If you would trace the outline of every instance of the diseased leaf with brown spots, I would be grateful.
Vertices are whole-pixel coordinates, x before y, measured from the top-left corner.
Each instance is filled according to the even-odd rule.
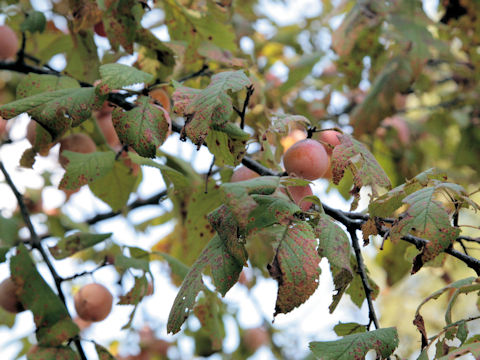
[[[135,277],[134,286],[126,294],[119,297],[118,305],[137,305],[147,293],[148,287],[148,282],[145,275],[140,277]]]
[[[361,229],[364,242],[364,246],[368,245],[370,240],[369,241],[369,237],[372,235],[378,235],[378,230],[374,219],[371,218],[362,224]]]
[[[395,242],[401,239],[403,235],[411,234],[423,237],[430,240],[420,253],[416,256],[412,270],[412,274],[416,272],[427,262],[433,259],[451,245],[460,232],[458,228],[452,226],[450,221],[449,214],[439,201],[435,200],[435,195],[437,191],[444,189],[444,184],[439,182],[434,186],[421,189],[404,198],[403,203],[409,205],[409,207],[391,229],[390,234],[391,240]]]
[[[421,348],[424,349],[428,344],[428,338],[423,317],[418,313],[416,313],[413,323],[421,334]]]
[[[115,154],[113,151],[103,152],[97,152],[85,154],[68,151],[63,151],[62,155],[68,158],[69,162],[65,173],[59,185],[59,189],[74,190],[86,184],[94,181],[109,173],[113,168],[115,160]]]
[[[79,232],[68,236],[60,240],[56,245],[49,248],[50,252],[55,259],[59,260],[64,259],[78,252],[95,245],[98,243],[111,237],[112,233],[100,234],[93,234]]]
[[[230,67],[246,67],[246,63],[245,59],[239,58],[234,57],[232,53],[228,50],[223,49],[219,47],[212,43],[207,42],[203,42],[198,49],[198,53],[207,59],[212,60],[219,63],[224,64]]]
[[[283,231],[279,233],[280,237],[273,261],[268,266],[268,270],[270,274],[278,283],[278,290],[274,316],[280,313],[288,313],[305,302],[315,291],[318,287],[320,271],[319,265],[320,259],[316,249],[317,243],[314,232],[308,224],[304,222],[296,222],[283,227]]]
[[[223,240],[216,234],[211,240],[195,263],[191,267],[189,272],[185,278],[172,306],[169,316],[167,327],[167,332],[177,333],[193,308],[198,294],[204,287],[202,276],[202,271],[209,265],[213,276],[214,284],[223,296],[237,281],[244,264],[238,262],[228,251]]]
[[[393,326],[389,328],[383,328],[371,331],[344,336],[341,340],[318,342],[310,342],[309,347],[312,352],[318,359],[325,360],[363,360],[369,350],[373,349],[383,360],[391,356],[397,347],[399,342],[397,331]]]
[[[249,222],[254,221],[249,215],[253,209],[257,207],[257,202],[249,195],[254,194],[260,194],[269,195],[273,193],[279,185],[279,177],[262,176],[251,180],[233,183],[226,183],[222,184],[221,189],[224,195],[224,202],[230,209],[241,227],[245,228]]]
[[[10,265],[10,271],[13,280],[20,289],[18,296],[24,307],[33,312],[36,328],[37,326],[36,336],[39,343],[44,346],[58,346],[79,334],[79,328],[72,320],[69,315],[65,306],[57,295],[56,295],[38,272],[25,246],[22,244],[17,247],[17,254],[11,258]]]
[[[193,89],[174,83],[176,89],[172,96],[174,103],[175,111],[179,114],[185,116],[186,120],[183,132],[198,146],[202,145],[211,128],[214,127],[218,130],[228,122],[233,112],[233,107],[231,98],[228,92],[238,92],[252,83],[242,70],[221,72],[211,77],[211,82],[205,89],[201,90]]]
[[[246,140],[236,139],[233,138],[224,132],[215,130],[210,130],[206,138],[206,143],[207,141],[209,151],[215,156],[215,162],[218,166],[222,166],[226,165],[235,166],[239,165],[246,152]]]
[[[225,336],[225,331],[222,316],[220,309],[223,304],[215,294],[209,291],[207,291],[199,300],[194,309],[194,313],[200,322],[201,326],[201,331],[207,334],[207,335],[211,341],[211,349],[214,351],[218,351],[222,349],[222,342]]]
[[[113,124],[120,140],[122,144],[131,146],[139,155],[150,158],[155,157],[157,148],[164,142],[168,134],[169,126],[164,111],[153,105],[149,101],[149,97],[144,96],[140,96],[137,101],[137,106],[133,109],[129,111],[124,111],[119,108],[114,109],[112,116]]]
[[[137,69],[134,67],[122,64],[114,63],[110,64],[107,64],[100,66],[100,73],[102,77],[102,83],[96,86],[107,86],[111,90],[116,89],[120,89],[127,86],[143,83],[148,84],[153,80],[153,76],[150,74]]]
[[[477,359],[480,358],[480,342],[475,342],[473,343],[464,345],[458,348],[454,349],[446,355],[438,359],[439,360],[453,360],[458,358],[466,354],[472,354],[476,360]]]
[[[53,347],[43,346],[34,346],[27,354],[27,360],[42,360],[51,359],[74,360],[79,360],[80,356],[69,346],[57,346]]]
[[[331,314],[334,311],[345,291],[353,279],[353,272],[350,264],[350,260],[352,252],[349,240],[345,232],[334,222],[332,218],[326,215],[322,214],[315,230],[317,238],[319,238],[318,253],[320,257],[325,257],[328,259],[332,273],[336,294],[333,295],[333,301],[329,308]]]
[[[344,174],[344,172],[347,168],[353,173],[353,178],[354,186],[350,193],[356,198],[350,207],[353,211],[357,206],[360,194],[359,193],[362,186],[371,186],[373,198],[379,195],[377,191],[379,187],[388,188],[392,185],[388,177],[377,161],[367,148],[360,142],[354,139],[350,135],[337,135],[341,143],[334,148],[332,155],[332,164],[333,182],[338,185]]]

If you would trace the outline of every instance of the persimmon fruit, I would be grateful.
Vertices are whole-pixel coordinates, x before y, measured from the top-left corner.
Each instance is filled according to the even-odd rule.
[[[16,283],[9,277],[0,283],[0,306],[5,310],[11,313],[17,313],[21,312],[25,310],[22,304],[19,299],[18,294],[19,289]]]
[[[269,341],[269,335],[267,331],[262,327],[246,329],[243,334],[242,339],[248,351],[252,353],[256,352],[261,346],[266,345]]]
[[[288,149],[283,158],[283,162],[286,170],[289,175],[298,177],[309,180],[315,180],[321,177],[327,171],[329,163],[328,155],[323,145],[317,141],[312,139],[306,139],[298,142]]]
[[[94,142],[88,135],[81,133],[76,133],[63,138],[60,142],[59,161],[62,167],[66,168],[69,162],[68,158],[62,155],[63,151],[69,151],[87,154],[87,153],[91,153],[96,151],[96,146]]]
[[[107,288],[100,284],[96,283],[92,283],[84,286],[74,295],[74,302],[75,308],[79,317],[84,320],[94,322],[102,321],[108,316],[111,311],[113,302],[113,297]]]
[[[288,191],[290,194],[294,202],[300,207],[302,211],[307,211],[311,208],[312,204],[311,202],[306,200],[301,200],[305,197],[308,196],[313,195],[310,185],[306,185],[304,186],[288,186]]]
[[[341,142],[338,137],[341,133],[337,131],[333,130],[326,130],[315,134],[313,137],[314,139],[319,141],[323,144],[328,155],[331,155],[333,151],[333,148],[341,143]]]
[[[259,174],[248,168],[242,165],[243,166],[241,166],[235,170],[231,178],[230,182],[237,182],[249,180],[260,176]]]
[[[149,95],[161,105],[167,112],[171,112],[171,107],[170,98],[168,94],[164,89],[160,88],[156,88],[149,92]]]
[[[0,28],[0,60],[9,60],[15,56],[19,49],[19,42],[18,38],[16,34],[10,27],[6,25],[2,25]]]

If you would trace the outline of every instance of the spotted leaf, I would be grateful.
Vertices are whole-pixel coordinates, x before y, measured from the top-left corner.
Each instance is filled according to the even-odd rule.
[[[51,254],[58,260],[64,259],[76,253],[85,249],[93,246],[109,238],[113,233],[99,234],[93,234],[79,232],[68,236],[60,240],[56,245],[49,248]]]

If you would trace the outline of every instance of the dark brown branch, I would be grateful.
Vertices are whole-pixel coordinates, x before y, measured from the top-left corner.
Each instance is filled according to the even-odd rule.
[[[0,170],[3,174],[8,185],[16,198],[24,221],[30,233],[31,239],[30,245],[39,251],[53,278],[57,289],[58,295],[65,307],[68,314],[68,309],[66,305],[65,297],[61,288],[61,284],[63,280],[58,274],[42,244],[38,235],[32,224],[29,212],[24,201],[23,196],[18,190],[12,180],[9,174],[5,168],[2,161],[0,161]],[[87,359],[80,341],[77,337],[74,341],[78,351],[82,360],[87,360]]]
[[[350,235],[358,267],[358,274],[360,275],[364,289],[365,294],[369,310],[369,314],[370,324],[373,323],[376,329],[380,328],[378,320],[375,311],[373,303],[372,295],[373,291],[369,283],[367,274],[362,255],[358,237],[357,236],[355,227],[346,227]]]

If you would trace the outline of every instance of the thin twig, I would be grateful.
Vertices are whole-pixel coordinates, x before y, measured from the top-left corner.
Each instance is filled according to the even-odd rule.
[[[68,313],[65,297],[61,288],[61,284],[63,280],[58,274],[45,250],[42,245],[39,237],[32,224],[29,212],[26,206],[22,195],[18,190],[4,166],[3,162],[0,160],[0,170],[3,174],[8,185],[16,198],[24,221],[30,233],[31,241],[31,246],[39,251],[51,274],[54,279],[58,294]],[[87,359],[80,341],[77,337],[74,341],[78,351],[82,360],[87,360]]]
[[[376,329],[380,328],[378,320],[375,311],[373,303],[372,295],[373,291],[369,284],[365,266],[364,263],[358,238],[356,234],[356,227],[346,227],[350,235],[358,267],[358,272],[361,278],[369,310],[370,323],[373,323]]]
[[[254,87],[255,86],[251,85],[246,88],[247,89],[246,96],[244,102],[243,107],[241,111],[238,111],[235,107],[235,109],[240,117],[241,120],[240,127],[243,131],[245,124],[245,120],[246,110],[247,110],[251,95],[252,95],[254,91]]]

